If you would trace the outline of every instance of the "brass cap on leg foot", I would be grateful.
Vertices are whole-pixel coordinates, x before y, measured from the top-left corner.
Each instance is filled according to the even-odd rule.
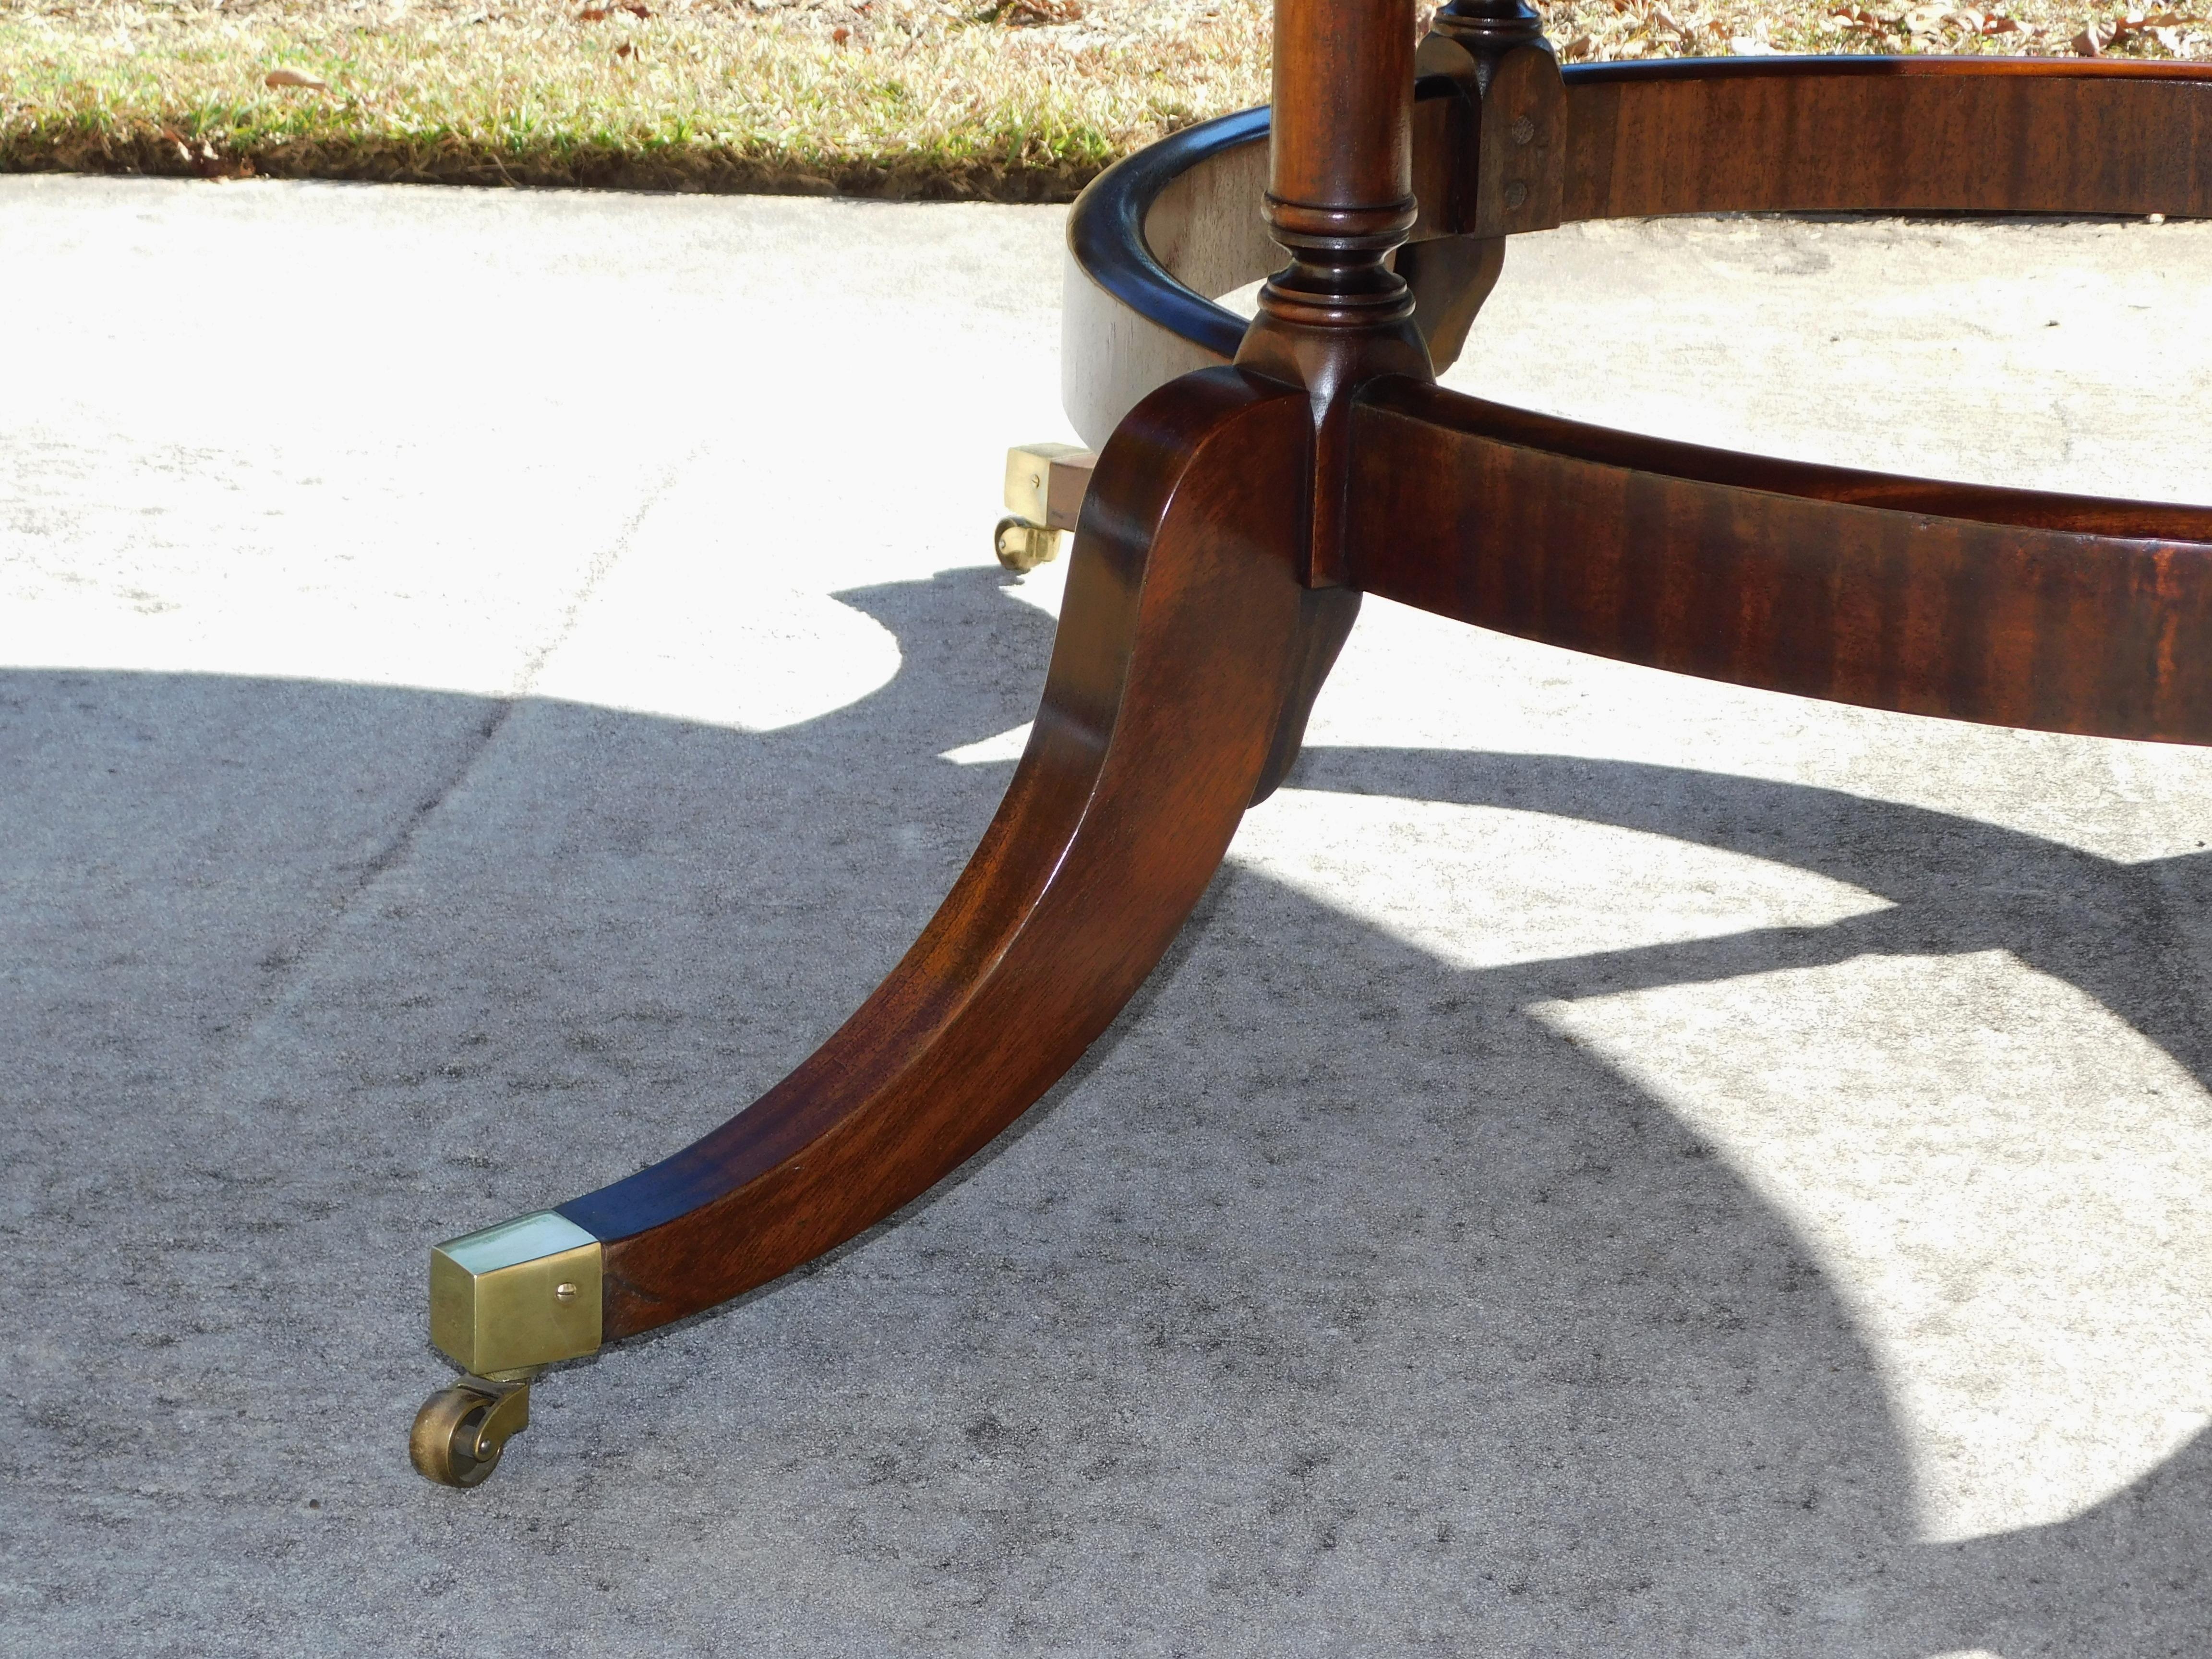
[[[438,1484],[466,1488],[480,1484],[495,1468],[507,1440],[529,1426],[529,1382],[544,1365],[596,1352],[602,1337],[603,1245],[599,1238],[555,1212],[540,1212],[439,1244],[430,1254],[429,1301],[431,1340],[470,1374],[431,1396],[416,1417],[410,1440],[410,1458],[417,1471]]]

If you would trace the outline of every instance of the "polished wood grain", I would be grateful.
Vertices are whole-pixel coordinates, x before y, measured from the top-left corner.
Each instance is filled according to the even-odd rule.
[[[1212,301],[1263,276],[1283,261],[1261,212],[1269,166],[1268,111],[1260,108],[1195,125],[1111,167],[1083,192],[1069,215],[1062,291],[1061,381],[1063,407],[1078,434],[1094,448],[1101,447],[1129,410],[1157,387],[1182,374],[1233,359],[1245,333],[1245,320]]]
[[[1102,453],[1075,542],[1060,630],[1033,735],[997,817],[937,917],[878,991],[818,1051],[757,1103],[703,1139],[646,1170],[560,1207],[606,1243],[605,1322],[610,1339],[655,1327],[774,1279],[896,1210],[979,1150],[1063,1073],[1143,981],[1210,879],[1247,803],[1259,789],[1314,655],[1315,601],[1292,574],[1304,533],[1311,416],[1304,394],[1221,368],[1175,382],[1133,410]]]
[[[1306,390],[1316,434],[1304,582],[1316,588],[1344,586],[1345,480],[1349,461],[1348,415],[1357,387],[1379,374],[1394,374],[1433,379],[1431,362],[1413,318],[1414,295],[1389,258],[1415,222],[1411,142],[1414,89],[1413,0],[1277,0],[1274,66],[1276,124],[1271,137],[1270,186],[1263,204],[1269,234],[1290,258],[1261,288],[1256,313],[1235,359],[1251,371]]]
[[[1278,0],[1272,72],[1274,119],[1269,191],[1276,204],[1331,216],[1325,229],[1339,231],[1413,212],[1410,137],[1415,42],[1412,0]]]
[[[2212,510],[1985,489],[1722,453],[1551,419],[1439,391],[1425,337],[1453,352],[1498,272],[1507,234],[1565,219],[1748,209],[2203,213],[2212,209],[2212,72],[2198,66],[1848,59],[1557,67],[1522,0],[1453,0],[1417,98],[1410,0],[1278,0],[1276,131],[1260,111],[1199,126],[1109,170],[1070,216],[1068,410],[1101,457],[1080,517],[1060,629],[1033,736],[996,818],[937,917],[880,988],[800,1067],[711,1135],[561,1210],[605,1243],[606,1335],[647,1330],[775,1279],[893,1212],[975,1153],[1063,1074],[1150,973],[1212,875],[1243,810],[1281,779],[1364,590],[1484,626],[1662,668],[1893,709],[2108,735],[2212,742]],[[1275,266],[1249,330],[1212,301]],[[1400,272],[1390,258],[1409,234],[1423,240]]]
[[[2203,637],[2204,510],[1989,489],[1704,452],[1409,388],[1418,371],[1369,398],[1346,446],[1345,550],[1310,577],[1385,592],[1449,615],[1655,665],[1883,707],[2080,732],[2205,741],[2204,690],[2190,641]],[[1567,219],[1745,210],[2212,213],[2212,65],[1858,58],[1591,65],[1564,72],[1562,213]],[[1505,256],[1500,240],[1462,235],[1497,178],[1498,131],[1462,86],[1431,76],[1407,123],[1413,175],[1430,196],[1400,264],[1423,302],[1422,332],[1449,359]],[[1449,52],[1422,47],[1425,69],[1528,48],[1513,33],[1519,0],[1478,0]],[[1176,276],[1102,240],[1085,251],[1097,288],[1164,313],[1156,289]],[[1216,346],[1219,312],[1188,291],[1180,299]],[[1206,275],[1221,284],[1248,270],[1217,250]],[[1183,157],[1193,173],[1226,162],[1200,141]],[[1292,379],[1296,365],[1256,361],[1248,337],[1245,362]],[[1179,249],[1206,240],[1186,225]]]
[[[2212,211],[2212,64],[2050,59],[1832,58],[1707,60],[1582,67],[1567,71],[1565,218],[1577,220],[1723,211],[1932,211],[2202,215]]]
[[[1407,283],[1415,302],[1414,320],[1436,372],[1442,372],[1460,357],[1476,318],[1503,273],[1507,251],[1506,237],[1458,236],[1411,244],[1398,250],[1396,267]]]
[[[1355,419],[1350,520],[1362,530],[1352,548],[1352,578],[1362,588],[1448,617],[1585,652],[1742,684],[1883,708],[2060,732],[2212,744],[2212,509],[1980,488],[1733,454],[1559,421],[1405,380],[1370,386]]]
[[[1740,58],[1568,66],[1556,141],[1542,106],[1532,104],[1528,153],[1547,158],[1526,179],[1484,166],[1485,131],[1493,162],[1514,130],[1501,101],[1489,126],[1458,103],[1446,76],[1423,82],[1409,118],[1410,170],[1420,203],[1401,264],[1429,308],[1419,321],[1440,367],[1455,356],[1473,314],[1462,275],[1484,272],[1477,257],[1425,254],[1426,242],[1468,235],[1504,211],[1498,190],[1550,176],[1554,141],[1563,193],[1557,214],[1569,220],[1729,211],[1934,211],[2212,216],[2212,64],[2176,63],[1856,57],[1838,58]],[[1177,374],[1235,356],[1244,324],[1213,301],[1269,273],[1282,259],[1261,217],[1269,159],[1267,111],[1252,111],[1194,127],[1109,171],[1087,190],[1071,216],[1063,330],[1063,401],[1085,441],[1097,446],[1138,398]],[[1519,213],[1535,213],[1540,189],[1532,188]]]
[[[1561,222],[1567,131],[1561,70],[1535,10],[1522,0],[1451,0],[1436,13],[1415,58],[1421,82],[1416,112],[1416,177],[1423,193],[1418,234],[1495,238],[1550,228]],[[1449,109],[1437,112],[1434,99],[1449,88]]]
[[[605,1243],[604,1329],[611,1339],[653,1328],[778,1277],[903,1205],[979,1150],[1064,1073],[1148,975],[1210,878],[1246,805],[1271,790],[1296,757],[1309,710],[1357,613],[1358,592],[1316,579],[1318,547],[1340,548],[1348,422],[1358,388],[1382,372],[1428,374],[1407,289],[1387,259],[1411,222],[1412,0],[1279,0],[1277,77],[1286,115],[1272,148],[1267,229],[1291,260],[1268,284],[1236,366],[1173,380],[1128,412],[1103,448],[1082,511],[1053,663],[1029,747],[990,830],[926,933],[869,1000],[791,1076],[709,1136],[638,1174],[560,1207]],[[1133,252],[1162,317],[1183,337],[1212,325],[1164,275],[1143,233],[1182,171],[1170,149],[1074,216],[1073,242]]]

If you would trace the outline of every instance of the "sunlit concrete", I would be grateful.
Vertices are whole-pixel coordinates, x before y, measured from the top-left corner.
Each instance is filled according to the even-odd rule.
[[[1289,787],[1254,816],[1168,964],[1071,1081],[939,1193],[787,1284],[545,1379],[532,1428],[480,1492],[434,1490],[406,1468],[407,1420],[446,1370],[422,1340],[424,1247],[622,1176],[726,1116],[833,1029],[926,920],[989,815],[1036,696],[1063,567],[1010,580],[988,557],[1003,447],[1058,435],[1056,210],[7,178],[0,193],[0,1216],[4,1221],[0,1647],[33,1654],[1434,1653],[1993,1659],[2212,1650],[2212,757],[1838,709],[1583,659],[1370,603]],[[1710,443],[2044,487],[2202,498],[2212,407],[2212,226],[1806,223],[1744,220],[1573,228],[1521,243],[1454,382],[1492,396]]]

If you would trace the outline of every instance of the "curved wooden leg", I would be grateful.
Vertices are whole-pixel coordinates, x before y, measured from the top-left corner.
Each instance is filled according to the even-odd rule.
[[[1164,386],[1131,414],[1103,453],[1081,518],[1047,689],[1027,752],[973,860],[922,936],[878,989],[817,1052],[749,1109],[682,1152],[557,1212],[604,1245],[603,1335],[629,1335],[713,1305],[811,1260],[913,1198],[979,1150],[1054,1084],[1146,979],[1208,883],[1278,742],[1285,708],[1310,694],[1341,635],[1342,608],[1315,610],[1294,574],[1302,552],[1312,419],[1306,393],[1224,368]],[[1319,653],[1304,638],[1316,625],[1334,634]]]
[[[1297,653],[1267,756],[1249,804],[1256,805],[1268,798],[1279,785],[1301,752],[1311,708],[1356,621],[1363,597],[1358,589],[1336,586],[1306,589],[1301,595],[1301,614],[1297,627]]]
[[[1501,276],[1506,243],[1505,237],[1458,236],[1407,245],[1397,250],[1395,267],[1412,291],[1415,302],[1415,324],[1427,345],[1436,373],[1442,374],[1460,357],[1474,320]]]

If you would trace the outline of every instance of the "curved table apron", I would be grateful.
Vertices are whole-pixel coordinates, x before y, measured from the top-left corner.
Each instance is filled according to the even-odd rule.
[[[1974,487],[1713,451],[1531,414],[1410,381],[1382,380],[1362,394],[1352,467],[1350,585],[1455,618],[1598,654],[1741,684],[1892,709],[2072,732],[2212,743],[2212,654],[2187,646],[2212,635],[2212,509]],[[2212,215],[2212,66],[2172,64],[1856,58],[1691,61],[1567,68],[1563,124],[1565,221],[1742,210]],[[1198,125],[1114,169],[1087,192],[1071,218],[1063,328],[1064,403],[1079,433],[1095,444],[1155,385],[1234,355],[1244,324],[1213,301],[1281,263],[1258,212],[1267,170],[1266,110]],[[1414,120],[1415,174],[1446,182],[1474,158],[1455,153],[1450,100],[1425,84]],[[1428,220],[1414,238],[1449,231]]]

